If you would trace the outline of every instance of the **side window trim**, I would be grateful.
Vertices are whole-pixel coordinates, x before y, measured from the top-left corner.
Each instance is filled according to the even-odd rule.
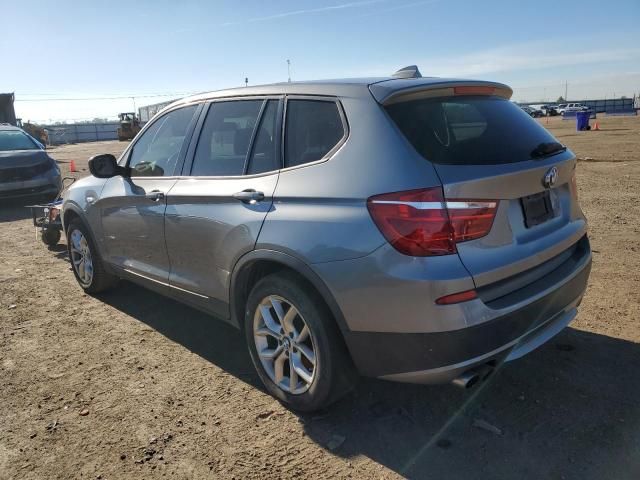
[[[202,128],[209,111],[213,102],[209,101],[204,103],[203,103],[190,140],[188,150],[187,150],[180,174],[181,177],[189,177],[192,168],[196,149],[202,132]]]
[[[255,141],[262,125],[269,101],[276,101],[277,103],[276,123],[274,133],[274,138],[282,138],[283,114],[283,98],[265,98],[250,142],[250,145],[245,162],[243,173],[246,177],[255,146]],[[282,153],[281,142],[276,142],[276,159],[278,159],[278,168],[274,170],[270,170],[256,175],[262,175],[267,174],[281,170],[284,164],[283,161],[284,161]]]
[[[341,102],[338,97],[326,96],[302,95],[291,94],[293,95],[285,95],[285,102],[282,123],[282,139],[281,143],[282,159],[282,172],[314,165],[328,161],[346,142],[350,134],[350,130],[347,118]],[[285,163],[285,156],[287,111],[287,105],[289,100],[306,100],[331,102],[335,103],[343,126],[343,136],[323,157],[315,161],[287,167]]]
[[[160,177],[155,176],[143,177],[146,178],[167,178],[179,176],[182,168],[189,145],[196,126],[197,120],[203,108],[203,103],[178,105],[177,107],[163,113],[160,117],[154,118],[146,124],[136,137],[135,141],[129,145],[118,163],[122,162],[123,166],[128,167],[130,162],[133,150],[146,131],[165,116],[181,108],[191,107],[195,105],[196,109],[187,129],[179,155],[172,175],[168,175]]]
[[[253,129],[249,142],[249,145],[245,157],[242,173],[243,176],[246,175],[249,164],[250,159],[253,151],[255,140],[261,125],[262,120],[268,101],[267,99],[263,99],[262,104],[258,113],[256,123]]]

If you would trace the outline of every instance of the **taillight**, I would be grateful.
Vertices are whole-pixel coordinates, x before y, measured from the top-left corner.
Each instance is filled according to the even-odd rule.
[[[435,187],[424,189],[399,192],[373,196],[368,199],[367,206],[374,221],[388,242],[401,253],[412,256],[427,256],[444,255],[456,253],[456,243],[476,239],[488,234],[491,228],[497,207],[498,201],[445,200],[441,187]]]

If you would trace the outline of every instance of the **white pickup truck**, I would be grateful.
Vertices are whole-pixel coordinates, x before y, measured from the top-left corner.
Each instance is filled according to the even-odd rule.
[[[560,115],[564,115],[565,112],[570,112],[585,111],[589,108],[579,103],[569,103],[567,104],[563,104],[559,105],[557,110]]]

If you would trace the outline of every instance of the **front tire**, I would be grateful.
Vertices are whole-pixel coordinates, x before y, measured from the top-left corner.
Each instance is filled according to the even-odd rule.
[[[313,411],[327,406],[352,388],[354,377],[351,363],[332,316],[322,300],[307,284],[295,275],[278,273],[269,275],[258,281],[250,293],[245,313],[245,334],[251,358],[258,373],[268,392],[294,410],[303,411]]]
[[[85,225],[78,219],[74,219],[69,224],[67,228],[67,244],[68,254],[72,265],[72,269],[79,284],[87,293],[93,294],[105,291],[113,287],[117,283],[118,278],[108,273],[104,268],[102,260],[99,255],[91,236]]]

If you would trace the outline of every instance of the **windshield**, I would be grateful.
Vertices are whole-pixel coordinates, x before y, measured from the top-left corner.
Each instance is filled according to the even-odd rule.
[[[554,137],[519,107],[508,100],[496,97],[478,96],[458,96],[451,97],[417,100],[394,104],[387,107],[389,114],[409,141],[420,154],[430,161],[441,164],[464,165],[501,164],[529,160],[540,156],[531,154],[542,144],[558,144]]]
[[[21,131],[17,130],[2,130],[0,133],[0,151],[30,150],[38,150],[39,148],[35,142],[31,140],[28,136]]]

